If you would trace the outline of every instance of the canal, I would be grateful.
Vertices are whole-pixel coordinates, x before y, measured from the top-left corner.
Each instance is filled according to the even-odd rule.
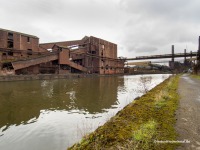
[[[99,126],[103,124],[107,121],[120,110],[135,98],[142,95],[144,92],[144,87],[150,89],[161,82],[166,79],[170,75],[144,75],[141,79],[141,75],[137,75],[133,76],[96,77],[74,79],[46,80],[27,81],[5,82],[0,82],[0,150],[7,150],[65,150],[65,149],[81,139],[81,138],[89,132],[94,131]],[[148,81],[140,80],[145,77],[148,77]]]

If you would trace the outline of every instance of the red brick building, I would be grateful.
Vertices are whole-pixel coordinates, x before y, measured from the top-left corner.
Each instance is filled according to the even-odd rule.
[[[42,53],[47,51],[42,48],[39,47],[39,38],[36,36],[31,35],[14,31],[4,29],[0,29],[0,74],[14,74],[19,71],[17,70],[15,70],[11,62],[14,62],[20,60],[30,59],[36,57],[38,57]],[[36,68],[38,67],[32,66],[29,68],[26,68],[27,69],[28,69],[30,73],[34,73],[29,70],[31,70],[30,68]]]
[[[87,36],[80,40],[72,41],[68,41],[48,43],[39,44],[39,38],[35,36],[13,31],[2,29],[0,29],[0,75],[15,74],[32,74],[49,73],[53,74],[82,73],[112,74],[124,73],[124,60],[118,59],[117,56],[117,45],[113,43],[94,37],[87,37]]]
[[[66,47],[70,49],[69,54],[69,59],[75,63],[84,67],[87,68],[87,73],[109,74],[115,74],[124,73],[124,60],[118,59],[117,56],[117,45],[115,44],[99,38],[93,37],[94,36],[88,37],[87,36],[82,39],[83,40],[71,41],[56,42],[50,43],[46,43],[40,44],[40,47],[42,47],[46,49],[51,49],[58,50],[53,48],[54,44],[55,45],[62,47]],[[80,72],[77,70],[73,70],[73,72]]]
[[[22,50],[26,50],[39,51],[39,38],[35,36],[22,33],[8,30],[2,29],[0,29],[0,47],[3,48],[15,49]]]

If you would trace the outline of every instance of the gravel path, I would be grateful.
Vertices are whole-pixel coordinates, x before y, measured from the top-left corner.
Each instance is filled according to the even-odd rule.
[[[176,113],[177,121],[176,125],[176,129],[179,134],[179,136],[178,140],[182,141],[187,140],[191,142],[182,144],[178,148],[177,150],[200,150],[200,80],[192,78],[188,75],[182,75],[180,79],[179,87],[178,92],[180,96],[180,102],[179,107]]]

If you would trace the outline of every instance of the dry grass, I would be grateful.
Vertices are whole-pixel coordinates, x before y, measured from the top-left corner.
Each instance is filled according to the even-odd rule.
[[[191,77],[198,79],[200,79],[200,75],[191,75]]]

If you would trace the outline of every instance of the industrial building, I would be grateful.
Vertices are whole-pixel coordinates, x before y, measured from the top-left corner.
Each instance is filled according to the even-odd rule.
[[[39,44],[39,38],[36,36],[8,30],[0,29],[0,75],[10,75],[33,74],[59,74],[78,73],[115,74],[119,74],[124,73],[124,59],[117,59],[117,45],[102,39],[91,36],[89,37],[85,36],[85,37],[79,40],[48,43]]]

